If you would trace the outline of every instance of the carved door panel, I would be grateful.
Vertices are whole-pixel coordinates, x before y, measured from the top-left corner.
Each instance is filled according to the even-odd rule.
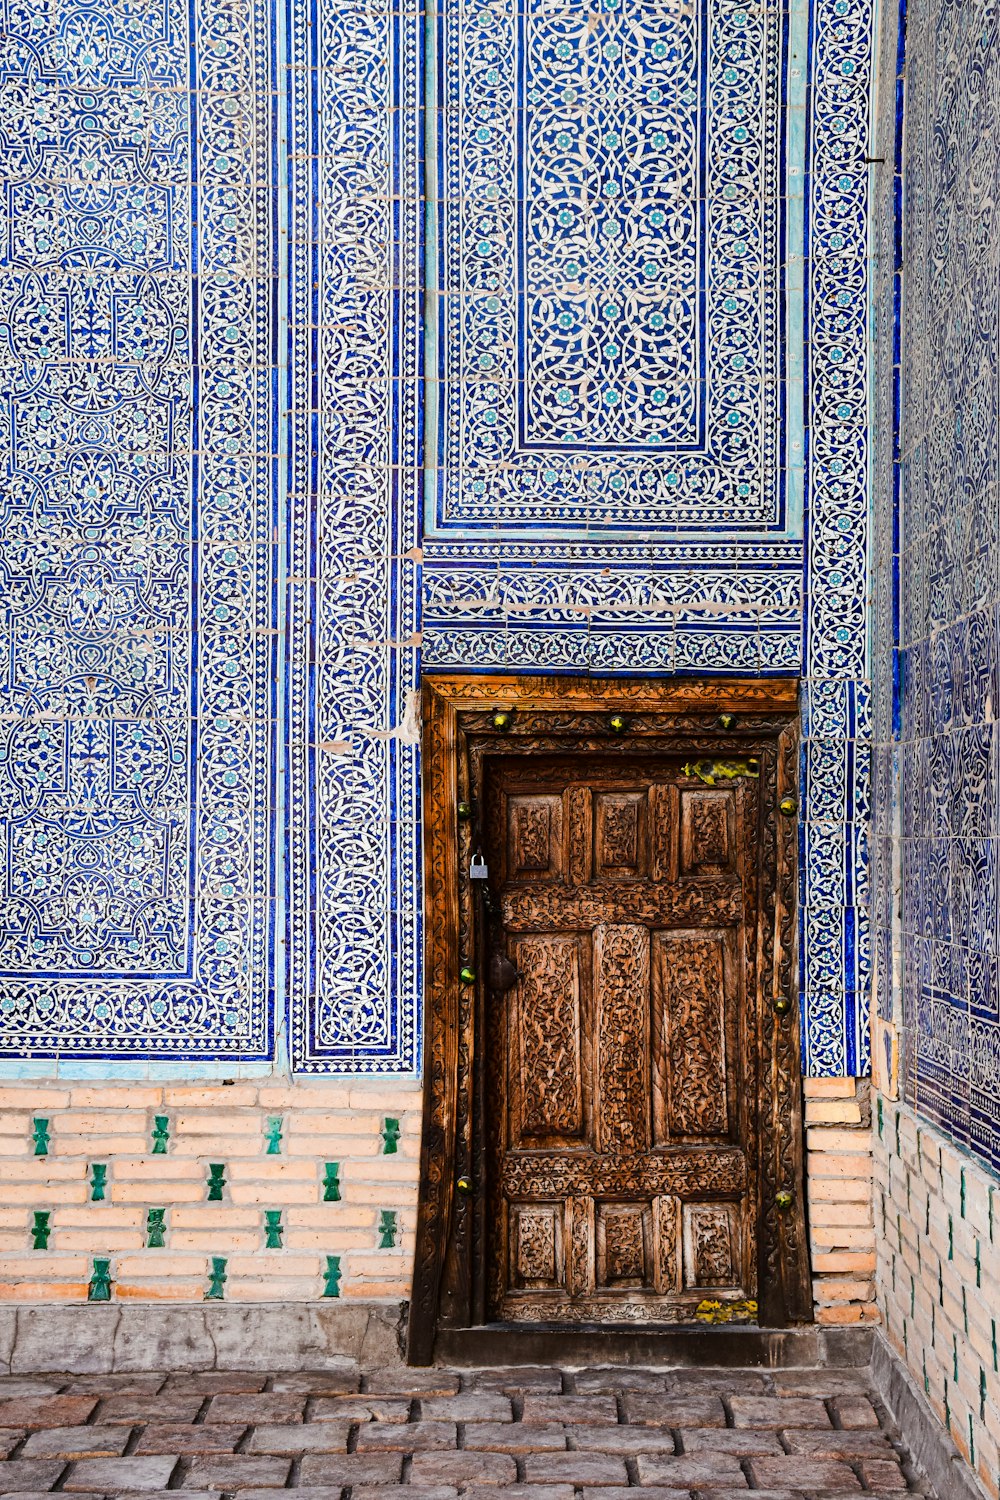
[[[707,787],[675,760],[511,755],[492,760],[485,768],[485,830],[492,891],[488,941],[501,982],[486,987],[486,1108],[488,1117],[487,1313],[502,1320],[559,1321],[693,1320],[702,1304],[721,1303],[728,1317],[753,1317],[757,1292],[756,1054],[745,977],[756,953],[758,782],[751,776]]]

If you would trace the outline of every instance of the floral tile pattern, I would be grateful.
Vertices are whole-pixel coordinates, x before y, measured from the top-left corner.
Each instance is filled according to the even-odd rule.
[[[997,271],[995,220],[996,147],[988,128],[1000,87],[996,14],[986,5],[956,8],[933,0],[918,0],[902,19],[892,14],[885,30],[879,151],[887,162],[877,203],[876,346],[880,363],[876,391],[887,450],[875,496],[878,532],[876,636],[880,666],[875,821],[875,902],[879,1015],[899,1030],[902,1095],[919,1113],[996,1170],[1000,1165],[1000,1012],[997,831],[998,747],[998,571]]]
[[[0,259],[0,424],[5,468],[0,533],[5,618],[0,765],[0,945],[4,1054],[97,1056],[268,1056],[272,1027],[269,985],[274,657],[271,350],[267,272],[272,257],[266,187],[260,184],[270,159],[268,20],[250,4],[190,11],[173,0],[138,6],[67,1],[54,10],[12,0],[6,8],[0,151],[5,231]]]

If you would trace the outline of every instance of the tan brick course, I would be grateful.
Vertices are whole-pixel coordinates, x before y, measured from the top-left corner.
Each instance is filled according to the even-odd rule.
[[[879,1298],[886,1334],[958,1447],[991,1496],[1000,1494],[1000,1372],[998,1368],[998,1320],[1000,1316],[1000,1216],[993,1220],[995,1182],[982,1168],[921,1120],[905,1105],[878,1097],[875,1106],[876,1212]],[[873,1461],[865,1460],[861,1468],[877,1493],[895,1492],[899,1485],[891,1471],[882,1477]]]
[[[805,1079],[803,1083],[806,1129],[806,1173],[815,1317],[822,1324],[838,1326],[875,1322],[879,1315],[874,1298],[875,1232],[872,1216],[873,1187],[869,1087],[867,1080],[835,1079]]]
[[[422,1098],[419,1083],[288,1083],[263,1078],[230,1085],[72,1084],[62,1089],[27,1081],[0,1088],[0,1154],[3,1158],[4,1201],[0,1216],[0,1299],[23,1301],[86,1300],[96,1258],[109,1261],[112,1297],[127,1300],[203,1300],[210,1288],[214,1263],[223,1260],[221,1291],[226,1300],[315,1300],[334,1287],[341,1297],[400,1299],[408,1294],[412,1262]],[[395,1246],[379,1250],[380,1214],[395,1213]],[[266,1249],[265,1213],[280,1214],[280,1248]],[[46,1247],[32,1249],[34,1214],[48,1214]],[[387,1155],[383,1127],[387,1115],[400,1123],[396,1149]],[[46,1120],[48,1153],[35,1155],[34,1119]],[[221,1198],[208,1199],[212,1165],[223,1166]],[[162,1226],[163,1246],[147,1245],[151,1209]],[[153,1151],[156,1118],[166,1119],[166,1151]],[[103,1199],[93,1199],[93,1164],[104,1165]],[[269,1126],[280,1118],[279,1150],[269,1151]],[[327,1163],[337,1164],[334,1195],[327,1192]],[[327,1278],[328,1257],[339,1257],[339,1278]]]

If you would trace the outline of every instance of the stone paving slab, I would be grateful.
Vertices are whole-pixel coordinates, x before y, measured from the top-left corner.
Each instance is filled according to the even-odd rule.
[[[243,1376],[240,1372],[0,1379],[0,1498],[32,1500],[55,1491],[93,1500],[274,1500],[294,1489],[310,1500],[570,1500],[853,1500],[860,1496],[931,1495],[912,1470],[897,1435],[885,1427],[877,1397],[857,1370],[767,1371],[519,1368],[482,1370],[364,1370],[346,1364],[326,1372]]]
[[[451,1453],[425,1452],[414,1455],[410,1470],[410,1482],[414,1485],[432,1484],[477,1485],[511,1485],[518,1479],[516,1463],[512,1456],[495,1452],[456,1451]]]
[[[626,1422],[633,1425],[649,1425],[659,1427],[726,1427],[728,1418],[719,1395],[695,1395],[684,1397],[662,1394],[658,1396],[626,1394],[623,1401]]]
[[[617,1427],[602,1425],[574,1430],[572,1437],[573,1447],[580,1451],[606,1452],[627,1455],[666,1453],[673,1454],[675,1450],[675,1440],[671,1430],[657,1429],[648,1426],[639,1428],[622,1425]]]
[[[174,1456],[158,1456],[85,1459],[73,1462],[60,1482],[63,1491],[119,1493],[127,1491],[165,1490],[178,1461]]]
[[[359,1428],[357,1443],[358,1451],[399,1451],[407,1453],[428,1449],[453,1449],[457,1447],[457,1424],[452,1422],[417,1421],[406,1424],[382,1424],[375,1422]]]
[[[312,1423],[262,1425],[255,1428],[245,1451],[255,1454],[292,1455],[314,1452],[346,1453],[353,1426],[348,1420]]]
[[[644,1487],[658,1485],[676,1490],[713,1489],[724,1487],[738,1487],[741,1481],[746,1482],[740,1459],[734,1454],[701,1453],[694,1455],[679,1454],[675,1456],[655,1455],[640,1455],[637,1461],[638,1482]]]
[[[578,1487],[621,1484],[628,1478],[624,1460],[619,1456],[591,1452],[529,1453],[523,1458],[524,1476],[528,1482],[557,1482],[570,1483]]]
[[[0,1464],[0,1493],[7,1494],[13,1492],[32,1489],[51,1490],[67,1466],[62,1460],[29,1460],[17,1459]]]
[[[699,1429],[682,1428],[679,1433],[680,1451],[686,1454],[694,1454],[703,1452],[732,1454],[743,1458],[755,1455],[779,1455],[787,1451],[776,1431],[758,1431],[746,1428],[738,1429],[719,1428]],[[799,1432],[798,1437],[808,1436]]]
[[[184,1476],[184,1485],[195,1490],[215,1490],[231,1492],[254,1487],[268,1486],[279,1488],[286,1486],[291,1466],[290,1459],[283,1457],[237,1453],[233,1454],[203,1454],[193,1458]]]
[[[27,1438],[21,1450],[21,1457],[25,1459],[44,1458],[62,1458],[66,1460],[80,1458],[122,1457],[132,1434],[129,1427],[99,1426],[82,1426],[34,1430]]]
[[[173,1454],[184,1456],[207,1452],[234,1452],[247,1430],[245,1424],[190,1425],[174,1423],[151,1423],[142,1430],[133,1452],[141,1456],[149,1454]]]
[[[413,1404],[412,1397],[355,1396],[319,1397],[310,1402],[310,1419],[314,1421],[339,1419],[345,1417],[360,1424],[371,1422],[390,1423],[403,1423],[408,1421]]]
[[[787,1455],[779,1458],[753,1457],[750,1462],[755,1481],[761,1487],[788,1487],[846,1492],[862,1490],[861,1482],[846,1462],[828,1458],[814,1458],[797,1455]]]
[[[166,1391],[160,1394],[119,1394],[101,1400],[95,1419],[101,1423],[134,1425],[151,1422],[192,1424],[208,1398],[197,1392]]]
[[[833,1425],[825,1403],[817,1397],[755,1397],[737,1396],[730,1399],[729,1404],[735,1428],[743,1427],[784,1429],[791,1428],[826,1429]]]
[[[564,1386],[562,1371],[548,1367],[538,1367],[522,1366],[505,1369],[492,1369],[462,1372],[462,1388],[468,1390],[499,1391],[505,1394],[522,1393],[530,1391],[540,1394],[560,1394]]]
[[[573,1486],[568,1484],[512,1484],[505,1487],[503,1493],[504,1500],[574,1500],[575,1491]],[[497,1500],[496,1494],[483,1487],[472,1486],[464,1491],[464,1500]],[[416,1500],[426,1500],[423,1491]],[[632,1500],[642,1500],[642,1496],[634,1496]]]
[[[421,1419],[479,1423],[486,1422],[512,1422],[512,1401],[510,1396],[480,1392],[449,1397],[421,1398]]]
[[[535,1424],[520,1422],[497,1424],[469,1424],[465,1426],[463,1446],[465,1450],[489,1450],[515,1454],[536,1451],[555,1451],[564,1450],[568,1447],[567,1429],[561,1423]]]

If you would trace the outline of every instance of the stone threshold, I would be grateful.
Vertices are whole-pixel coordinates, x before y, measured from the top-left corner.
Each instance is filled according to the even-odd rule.
[[[869,1365],[874,1334],[870,1328],[830,1329],[814,1325],[781,1329],[740,1326],[663,1328],[608,1325],[579,1326],[500,1324],[457,1330],[439,1330],[434,1349],[435,1364],[462,1367],[531,1364],[574,1368],[598,1365],[729,1368],[788,1368],[859,1367]]]

